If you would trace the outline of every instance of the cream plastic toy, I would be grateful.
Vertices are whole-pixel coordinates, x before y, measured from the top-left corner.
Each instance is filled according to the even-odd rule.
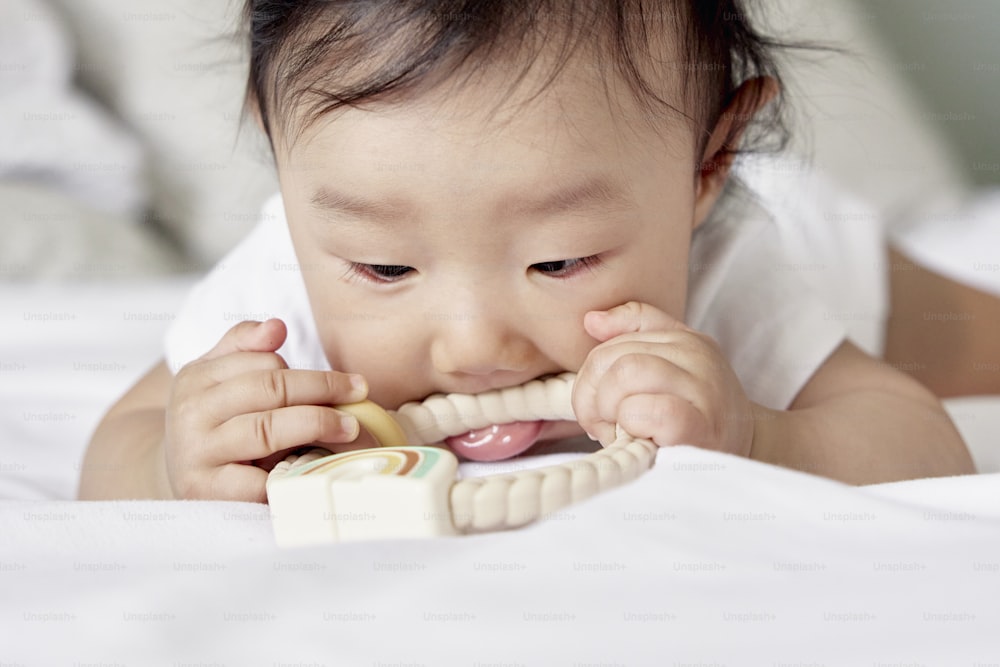
[[[337,407],[354,415],[383,447],[333,454],[320,448],[281,461],[268,475],[267,492],[276,540],[281,547],[329,542],[443,536],[516,528],[551,514],[571,504],[637,478],[652,465],[657,447],[650,441],[631,437],[618,428],[616,441],[601,450],[565,464],[516,472],[456,480],[459,460],[444,445],[424,446],[485,426],[524,420],[575,420],[570,401],[575,374],[567,373],[544,380],[535,380],[524,385],[473,395],[453,394],[432,396],[419,403],[407,403],[392,413],[369,401]]]

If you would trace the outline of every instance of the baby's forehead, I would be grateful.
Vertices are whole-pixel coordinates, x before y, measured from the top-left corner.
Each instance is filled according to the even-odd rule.
[[[306,169],[327,166],[375,169],[386,179],[404,172],[420,176],[444,162],[453,170],[464,170],[460,177],[472,176],[480,180],[501,179],[525,173],[536,179],[567,172],[595,173],[650,152],[672,155],[686,164],[691,161],[697,137],[690,125],[673,117],[661,119],[655,127],[637,106],[618,103],[603,94],[594,95],[592,88],[567,77],[534,97],[502,98],[488,80],[454,90],[441,87],[414,101],[338,110],[304,128],[292,143],[276,146],[280,168]]]
[[[315,100],[304,99],[288,110],[285,141],[279,142],[285,150],[334,151],[344,134],[365,133],[375,137],[391,136],[403,143],[417,137],[434,138],[444,142],[463,142],[484,151],[479,164],[497,163],[488,151],[498,141],[530,144],[543,150],[562,151],[578,148],[587,153],[612,136],[617,143],[636,143],[639,147],[663,149],[662,143],[682,152],[694,138],[696,129],[688,117],[675,113],[649,109],[638,103],[622,81],[603,81],[593,62],[580,58],[566,64],[555,80],[548,80],[549,73],[539,66],[513,81],[511,73],[503,69],[479,71],[475,78],[442,79],[420,89],[357,106],[336,109],[318,117],[314,116]]]
[[[615,106],[615,117],[632,125],[643,123],[659,127],[667,120],[693,121],[693,114],[688,113],[690,80],[700,77],[700,71],[685,67],[691,55],[680,53],[682,40],[671,36],[679,22],[671,21],[671,31],[644,29],[642,34],[651,34],[643,48],[630,44],[636,53],[627,67],[620,64],[613,34],[602,34],[599,27],[576,25],[564,18],[536,22],[518,36],[509,24],[490,37],[471,33],[464,36],[479,46],[458,47],[401,20],[399,29],[387,33],[360,19],[357,40],[332,40],[319,29],[301,30],[272,61],[274,88],[258,94],[265,106],[273,107],[274,125],[282,127],[282,133],[291,143],[302,131],[345,108],[383,109],[397,105],[436,107],[436,114],[456,112],[454,108],[441,103],[465,90],[474,90],[480,113],[502,117],[558,88],[563,105],[550,107],[550,111],[568,119],[578,116],[580,107],[600,103]],[[458,113],[467,114],[474,106],[464,102]],[[617,26],[618,32],[636,29],[627,24]],[[567,2],[569,12],[582,3]],[[566,95],[577,88],[587,95]],[[429,51],[420,49],[430,39]],[[647,22],[658,19],[647,15]]]

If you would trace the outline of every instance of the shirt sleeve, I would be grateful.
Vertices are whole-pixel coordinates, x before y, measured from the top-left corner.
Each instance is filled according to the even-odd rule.
[[[842,342],[850,336],[850,318],[861,319],[866,326],[880,317],[879,304],[852,287],[860,279],[853,264],[860,259],[850,249],[865,246],[864,263],[877,255],[877,238],[874,234],[870,242],[834,245],[824,240],[831,236],[829,209],[803,191],[796,207],[782,206],[763,189],[741,183],[729,191],[718,211],[696,233],[691,252],[687,323],[717,340],[751,400],[771,409],[787,409],[796,396]],[[873,302],[844,310],[852,298]],[[876,294],[882,285],[870,284],[866,292]],[[803,207],[802,202],[811,202],[812,210]],[[867,273],[878,275],[874,266]]]
[[[165,356],[167,365],[173,373],[211,350],[227,331],[241,321],[254,320],[261,321],[276,317],[285,321],[289,336],[278,352],[292,368],[330,369],[318,341],[310,306],[289,234],[280,196],[276,195],[264,204],[258,225],[204,277],[191,291],[165,336]]]

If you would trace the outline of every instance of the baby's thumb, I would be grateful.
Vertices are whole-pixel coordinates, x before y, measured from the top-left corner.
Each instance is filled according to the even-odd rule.
[[[665,331],[688,328],[683,322],[648,304],[632,301],[604,311],[591,311],[586,314],[584,320],[585,330],[593,337],[602,342],[623,334],[653,331]]]
[[[273,318],[263,322],[253,321],[243,321],[237,324],[227,331],[215,346],[200,358],[209,360],[240,351],[263,352],[274,352],[283,344],[287,335],[287,330],[283,320]]]

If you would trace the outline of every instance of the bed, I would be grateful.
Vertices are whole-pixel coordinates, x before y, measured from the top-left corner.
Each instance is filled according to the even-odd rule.
[[[948,405],[969,441],[983,445],[976,457],[983,474],[855,488],[808,475],[686,446],[662,450],[653,469],[638,481],[562,511],[527,529],[498,534],[420,541],[391,541],[279,550],[274,544],[267,507],[245,502],[73,502],[85,440],[108,404],[160,354],[162,333],[192,279],[172,277],[133,284],[1,286],[3,383],[0,387],[0,606],[0,645],[6,664],[325,664],[676,665],[989,664],[999,656],[995,632],[1000,612],[1000,468],[989,446],[1000,429],[997,399],[961,399]]]
[[[200,143],[210,157],[179,156],[176,137],[206,109],[171,97],[170,85],[216,86],[191,80],[192,67],[173,67],[163,91],[137,88],[144,61],[169,34],[218,9],[191,2],[149,2],[140,13],[114,0],[52,3],[76,37],[88,90],[116,109],[153,168],[148,204],[161,231],[151,232],[132,204],[138,185],[124,178],[119,185],[130,192],[110,214],[69,196],[4,182],[5,212],[31,204],[62,207],[11,219],[1,259],[0,307],[0,665],[370,665],[374,667],[458,664],[478,666],[573,665],[767,666],[872,665],[1000,665],[1000,659],[1000,404],[996,396],[949,400],[948,409],[971,447],[980,475],[857,487],[687,446],[660,450],[653,469],[637,481],[512,532],[434,540],[377,542],[277,549],[266,505],[223,502],[75,502],[83,448],[106,407],[162,355],[162,334],[202,269],[255,220],[257,205],[272,191],[261,159],[233,152],[230,138]],[[924,184],[895,182],[887,171],[870,184],[884,213]],[[909,156],[941,166],[937,143],[908,140]],[[816,158],[834,173],[852,171],[854,165],[820,149]],[[114,68],[102,67],[123,48],[140,54]],[[168,252],[157,240],[164,229],[182,242]],[[906,105],[897,99],[878,103],[892,115]],[[572,455],[529,458],[525,465],[539,465]],[[239,188],[217,192],[226,181],[254,191],[248,199]],[[155,115],[137,102],[164,104]],[[28,250],[45,245],[37,264]]]

